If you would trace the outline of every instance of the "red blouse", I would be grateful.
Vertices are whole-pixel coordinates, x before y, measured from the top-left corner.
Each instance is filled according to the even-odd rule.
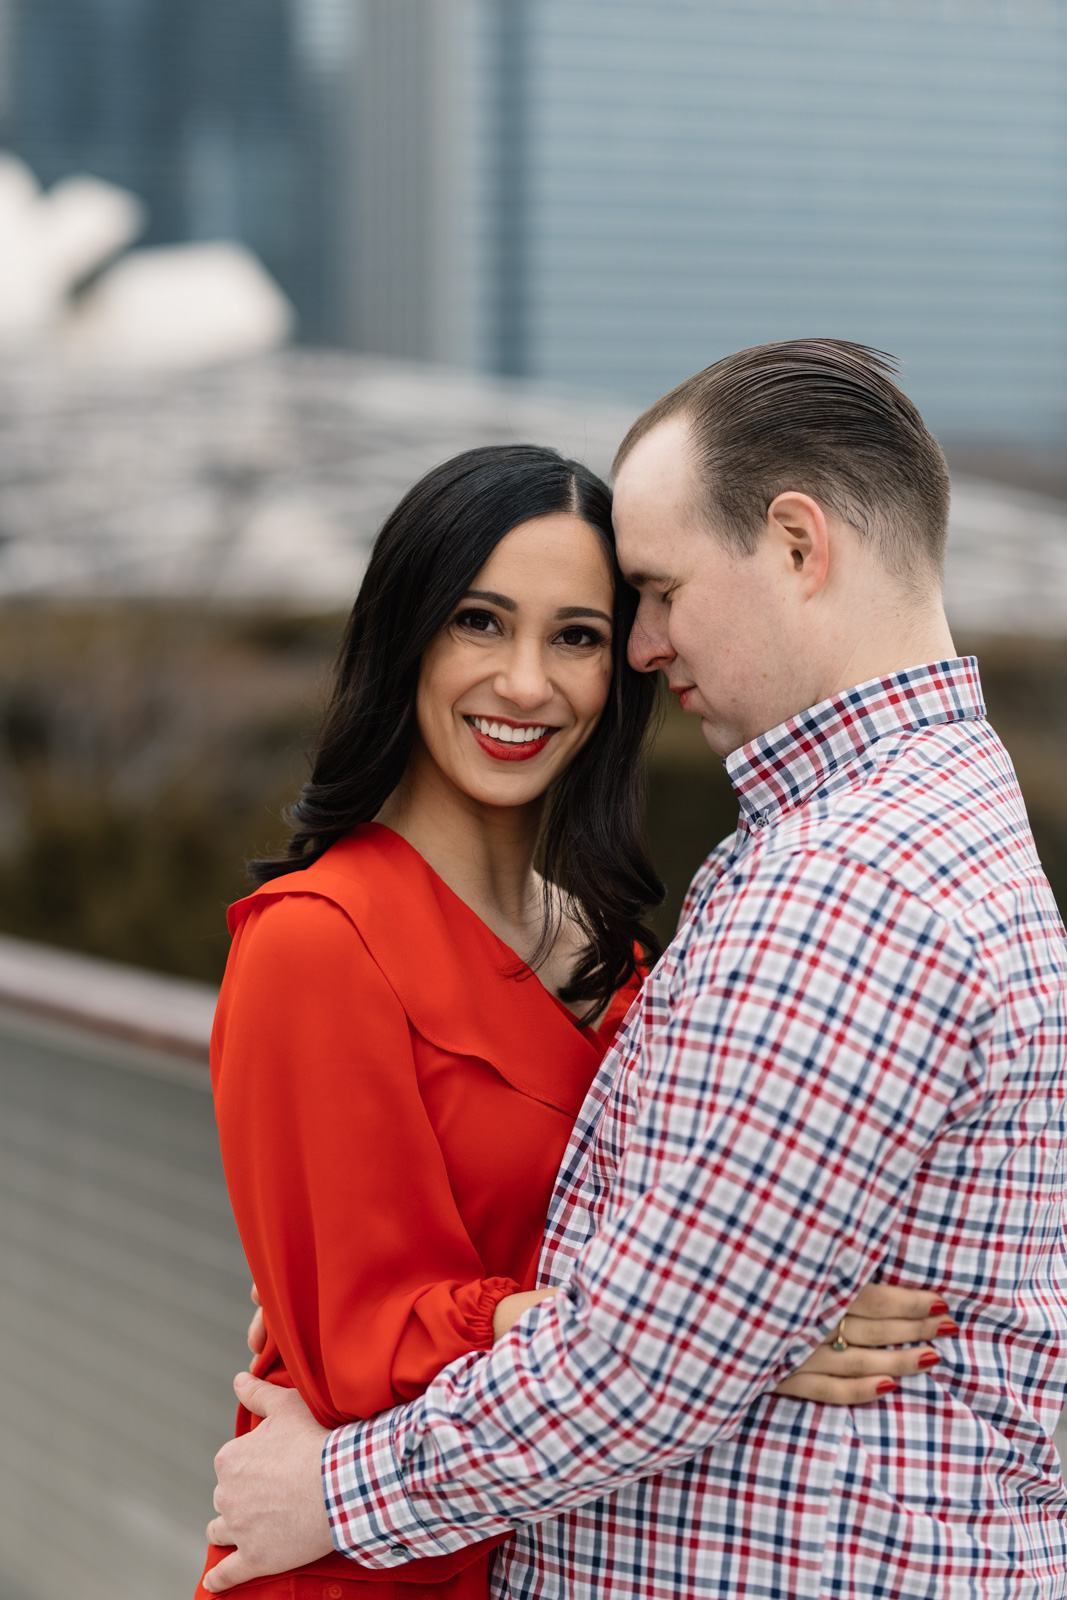
[[[214,1024],[212,1074],[223,1161],[233,1209],[271,1337],[254,1370],[282,1386],[295,1386],[324,1427],[368,1416],[418,1395],[442,1367],[460,1355],[492,1346],[492,1313],[502,1296],[532,1286],[555,1174],[584,1095],[637,988],[636,980],[618,995],[598,1033],[583,1027],[398,834],[373,823],[357,829],[308,868],[273,881],[230,909],[232,947]],[[486,1594],[489,1542],[382,1576],[335,1553],[303,1570],[303,1577],[243,1586],[257,1594],[343,1593],[336,1582],[359,1583],[360,1600],[416,1593],[405,1585],[432,1585],[437,1600],[473,1600]],[[229,1552],[210,1547],[208,1568]],[[254,1424],[242,1407],[237,1432]]]

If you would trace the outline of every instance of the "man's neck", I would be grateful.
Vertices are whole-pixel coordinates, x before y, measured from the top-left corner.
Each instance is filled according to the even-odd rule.
[[[812,704],[816,704],[858,684],[886,677],[909,668],[956,657],[957,651],[943,610],[939,602],[928,614],[907,618],[905,626],[876,628],[871,635],[854,636],[838,659],[828,662],[823,688]]]
[[[882,678],[907,669],[955,657],[957,651],[938,596],[922,609],[906,603],[896,604],[883,592],[876,603],[866,607],[859,598],[853,611],[841,610],[836,627],[827,627],[818,640],[819,652],[808,656],[785,692],[763,706],[763,717],[739,728],[703,730],[712,749],[723,758],[769,731],[854,686]]]

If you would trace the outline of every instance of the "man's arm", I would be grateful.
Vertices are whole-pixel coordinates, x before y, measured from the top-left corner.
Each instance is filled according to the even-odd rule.
[[[988,995],[968,941],[921,902],[871,867],[829,853],[765,857],[690,953],[682,996],[653,1038],[639,1072],[641,1107],[614,1185],[619,1195],[641,1191],[643,1172],[658,1151],[677,1156],[657,1184],[617,1211],[581,1251],[561,1294],[523,1319],[489,1356],[452,1364],[413,1405],[333,1433],[323,1462],[335,1545],[374,1567],[443,1552],[525,1520],[540,1520],[692,1456],[731,1432],[752,1402],[799,1362],[877,1268],[917,1167],[948,1115],[969,1109],[985,1088],[973,1034],[989,1016]]]

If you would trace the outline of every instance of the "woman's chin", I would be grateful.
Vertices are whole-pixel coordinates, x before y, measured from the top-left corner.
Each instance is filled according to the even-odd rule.
[[[529,767],[500,763],[500,770],[491,771],[473,770],[467,767],[450,775],[453,782],[467,798],[479,804],[496,808],[523,808],[539,800],[545,795],[556,775],[556,763],[549,772],[539,762],[535,771]]]

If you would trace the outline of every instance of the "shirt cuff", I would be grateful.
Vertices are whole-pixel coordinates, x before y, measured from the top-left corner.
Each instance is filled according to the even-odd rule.
[[[473,1344],[480,1349],[490,1349],[494,1341],[493,1319],[497,1306],[502,1299],[519,1292],[519,1285],[514,1279],[494,1277],[483,1281],[476,1301],[466,1314],[466,1320]]]
[[[334,1544],[339,1553],[373,1569],[392,1569],[416,1558],[446,1554],[484,1535],[458,1536],[447,1544],[430,1532],[417,1515],[404,1489],[396,1445],[396,1411],[387,1411],[366,1422],[349,1423],[328,1434],[322,1454],[323,1492]]]

